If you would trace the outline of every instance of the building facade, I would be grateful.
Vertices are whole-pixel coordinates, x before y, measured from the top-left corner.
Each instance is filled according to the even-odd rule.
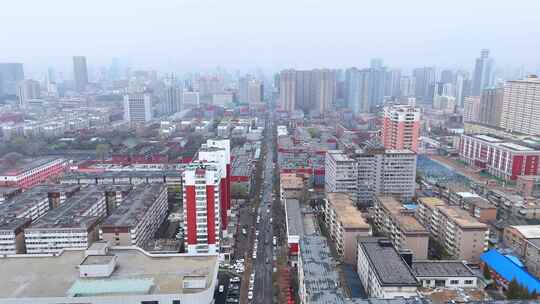
[[[77,92],[81,92],[85,91],[88,84],[88,77],[87,64],[86,57],[82,56],[74,56],[73,59],[73,70],[74,74],[75,88]]]
[[[152,119],[152,110],[151,99],[149,95],[145,94],[131,94],[124,96],[124,121],[131,123],[146,123]]]
[[[418,222],[410,212],[407,212],[401,203],[392,197],[388,196],[377,196],[374,203],[374,207],[375,213],[374,222],[378,230],[386,234],[398,250],[411,250],[415,259],[427,259],[428,253],[429,232]]]
[[[418,152],[418,141],[420,134],[420,118],[421,112],[419,108],[408,106],[399,105],[397,106],[384,107],[384,113],[382,131],[382,141],[386,149],[400,150],[404,149],[408,149],[414,152]]]
[[[460,142],[459,151],[460,159],[469,165],[477,168],[484,169],[492,175],[508,181],[512,180],[516,180],[518,176],[533,176],[538,175],[538,164],[540,156],[540,150],[527,146],[527,142],[517,142],[498,137],[481,134],[462,134]]]
[[[367,237],[371,235],[371,230],[370,225],[366,222],[361,213],[354,205],[348,194],[342,193],[327,193],[324,206],[324,214],[326,227],[330,236],[335,243],[338,255],[346,264],[354,265],[356,262],[357,237]]]
[[[28,189],[51,178],[53,178],[59,175],[65,171],[67,163],[65,159],[52,157],[42,157],[30,160],[24,160],[20,165],[18,164],[4,170],[0,169],[0,186],[19,187],[19,188]]]
[[[418,220],[430,233],[432,238],[438,242],[447,254],[454,259],[465,260],[471,263],[478,263],[480,256],[488,246],[489,233],[489,229],[487,225],[478,221],[467,212],[459,207],[446,205],[442,200],[432,197],[423,197],[418,199],[418,206],[415,215]]]
[[[540,134],[540,124],[537,123],[540,119],[540,80],[536,75],[532,75],[523,80],[508,81],[505,85],[504,90],[504,95],[502,105],[501,122],[500,126],[505,129],[514,132],[518,132],[530,135],[536,135]]]

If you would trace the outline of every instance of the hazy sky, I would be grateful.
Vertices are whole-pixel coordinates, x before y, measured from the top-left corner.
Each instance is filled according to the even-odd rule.
[[[472,69],[473,63],[481,48],[489,48],[499,66],[525,66],[536,69],[540,66],[540,0],[513,1],[462,0],[442,1],[398,0],[392,1],[378,0],[322,1],[282,0],[248,1],[226,0],[217,1],[193,0],[5,0],[0,3],[0,61],[23,61],[28,72],[40,72],[50,65],[60,70],[71,70],[71,55],[86,55],[90,66],[109,65],[112,57],[120,57],[135,67],[180,72],[211,69],[219,65],[228,69],[249,69],[260,67],[266,70],[275,70],[287,67],[297,68],[367,66],[371,57],[382,57],[387,65],[409,69],[416,66],[431,65]]]

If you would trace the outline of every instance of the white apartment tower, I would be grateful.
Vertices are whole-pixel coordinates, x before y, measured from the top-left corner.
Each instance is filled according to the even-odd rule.
[[[523,80],[508,81],[505,85],[504,90],[503,102],[501,118],[501,127],[510,131],[524,133],[530,135],[536,135],[540,134],[540,105],[540,80],[536,75],[532,75]]]
[[[124,120],[131,123],[146,123],[152,119],[152,114],[151,99],[149,95],[145,94],[130,94],[124,96]]]

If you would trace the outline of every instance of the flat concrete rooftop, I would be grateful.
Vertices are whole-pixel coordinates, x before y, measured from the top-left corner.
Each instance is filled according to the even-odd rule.
[[[149,292],[151,294],[178,294],[199,292],[211,286],[217,267],[217,256],[199,256],[195,257],[175,255],[157,256],[151,256],[137,249],[128,249],[118,250],[114,249],[108,252],[118,257],[116,269],[109,278],[80,278],[78,267],[85,258],[85,251],[81,250],[71,251],[64,251],[61,255],[43,257],[26,255],[15,257],[0,258],[0,283],[0,299],[5,298],[58,297],[64,297],[68,295],[68,291],[75,282],[100,281],[110,281],[112,285],[116,280],[153,279],[153,285]],[[183,290],[184,277],[206,276],[206,288]]]

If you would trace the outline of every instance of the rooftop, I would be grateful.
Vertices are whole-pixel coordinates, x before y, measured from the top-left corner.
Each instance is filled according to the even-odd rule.
[[[405,232],[414,232],[416,233],[420,232],[427,233],[426,229],[419,223],[417,219],[410,215],[402,214],[402,210],[403,211],[407,210],[403,204],[391,196],[377,196],[377,199],[381,204],[393,217],[398,223],[401,229]]]
[[[295,174],[291,173],[283,173],[281,174],[280,175],[280,184],[282,188],[287,189],[303,189],[304,185],[304,181],[303,178]]]
[[[540,281],[535,277],[521,267],[517,265],[510,259],[495,249],[491,249],[480,256],[481,261],[482,261],[488,265],[490,269],[496,272],[503,278],[508,281],[510,281],[515,278],[519,283],[527,288],[532,293],[535,289],[537,293],[540,291]]]
[[[103,199],[104,201],[104,196],[103,192],[98,190],[97,187],[92,186],[88,186],[75,194],[69,198],[57,208],[51,210],[34,222],[28,229],[70,228],[79,228],[88,229],[95,225],[99,218],[95,216],[86,216],[87,212]]]
[[[304,234],[302,222],[302,217],[300,208],[299,201],[295,199],[286,199],[285,202],[287,222],[287,234],[290,235],[302,236]]]
[[[112,226],[133,227],[137,225],[139,221],[143,218],[146,212],[155,202],[160,195],[165,189],[164,185],[160,183],[156,183],[152,184],[142,184],[138,185],[126,196],[121,205],[117,208],[106,218],[101,226],[106,227]]]
[[[540,238],[540,225],[516,225],[514,226],[510,226],[513,228],[523,235],[524,238],[529,239],[536,239]]]
[[[370,264],[382,285],[397,286],[416,286],[417,282],[415,276],[410,268],[402,258],[389,240],[384,240],[376,238],[360,238],[358,242],[366,254]]]
[[[353,229],[369,229],[369,225],[364,219],[361,212],[355,207],[353,202],[348,194],[342,193],[327,193],[327,198],[332,208],[335,212],[339,220],[344,228]]]
[[[205,256],[193,257],[177,255],[152,256],[138,249],[126,249],[124,250],[110,250],[109,253],[118,256],[116,269],[110,277],[97,279],[85,278],[80,278],[78,267],[85,258],[85,251],[79,250],[71,250],[63,251],[61,255],[41,257],[26,255],[20,255],[16,258],[12,257],[0,258],[0,268],[2,272],[0,276],[0,298],[43,297],[64,297],[68,295],[68,291],[77,283],[108,282],[108,285],[122,284],[127,280],[153,279],[153,287],[148,292],[152,294],[165,294],[198,292],[202,290],[183,290],[183,281],[186,276],[206,276],[206,288],[210,287],[217,268],[217,256]]]
[[[456,206],[447,206],[445,205],[436,207],[443,213],[450,219],[451,219],[458,225],[463,229],[487,229],[487,225],[478,221],[477,219],[472,216],[466,211]]]
[[[417,277],[462,277],[467,276],[474,277],[475,275],[470,268],[461,261],[449,260],[416,260],[413,262],[412,269]]]
[[[300,254],[302,261],[301,267],[303,268],[304,277],[304,281],[306,292],[310,297],[315,299],[320,298],[324,298],[330,294],[334,294],[338,286],[339,278],[336,268],[335,262],[333,259],[325,238],[317,235],[310,235],[302,238],[300,242]],[[325,303],[323,300],[319,303]],[[329,303],[333,302],[325,302]]]
[[[44,165],[48,163],[53,161],[60,160],[60,158],[54,157],[39,157],[37,158],[27,158],[19,160],[13,165],[9,165],[4,163],[0,165],[0,176],[9,175],[7,176],[17,175]]]

